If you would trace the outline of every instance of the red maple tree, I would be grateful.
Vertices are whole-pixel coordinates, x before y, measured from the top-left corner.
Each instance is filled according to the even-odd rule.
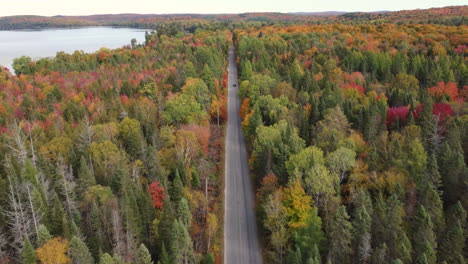
[[[154,207],[160,209],[162,209],[164,204],[164,188],[160,186],[160,182],[153,182],[150,186],[150,191]]]

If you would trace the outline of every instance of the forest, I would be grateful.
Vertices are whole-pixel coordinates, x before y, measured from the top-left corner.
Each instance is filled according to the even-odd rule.
[[[225,60],[231,33],[227,31],[206,32],[171,38],[147,33],[145,44],[114,50],[102,50],[92,54],[77,52],[70,54],[58,54],[54,59],[43,59],[33,62],[27,57],[16,59],[15,66],[16,76],[5,70],[0,71],[0,113],[1,149],[0,208],[0,249],[1,263],[132,263],[149,264],[153,258],[162,263],[212,262],[222,248],[222,231],[220,223],[222,172],[222,124],[226,118],[225,113],[224,92],[226,87]]]
[[[241,109],[242,125],[250,146],[250,165],[257,183],[258,216],[261,223],[267,263],[432,263],[466,263],[467,252],[466,245],[467,223],[466,219],[468,176],[466,164],[467,138],[467,110],[465,102],[468,90],[467,46],[468,28],[437,25],[394,24],[374,25],[365,24],[351,25],[334,24],[328,25],[282,27],[278,26],[234,30],[240,68],[240,96],[243,100]]]
[[[317,264],[462,264],[467,263],[468,157],[468,46],[467,6],[459,7],[379,13],[325,14],[271,14],[150,16],[136,15],[105,15],[89,17],[16,17],[0,18],[0,29],[88,25],[122,25],[157,29],[146,33],[144,43],[135,43],[113,50],[104,48],[94,53],[75,52],[71,54],[60,52],[53,58],[34,60],[28,57],[16,58],[13,64],[14,73],[0,67],[0,264],[127,264],[222,263],[224,210],[224,137],[227,118],[228,54],[230,45],[234,45],[239,73],[240,118],[248,149],[249,166],[255,190],[255,207],[264,263]]]

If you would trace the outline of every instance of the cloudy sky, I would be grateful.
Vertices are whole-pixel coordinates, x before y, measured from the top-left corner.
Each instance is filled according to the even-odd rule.
[[[17,15],[44,15],[48,16],[59,15],[82,15],[120,13],[160,14],[173,13],[232,13],[255,12],[307,12],[330,11],[367,11],[396,10],[438,7],[467,4],[467,0],[393,0],[389,1],[363,0],[234,0],[230,1],[214,0],[127,0],[125,1],[119,0],[18,0],[0,0],[0,16]]]

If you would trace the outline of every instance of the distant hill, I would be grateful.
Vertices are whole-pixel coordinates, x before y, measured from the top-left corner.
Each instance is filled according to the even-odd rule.
[[[423,23],[454,25],[467,25],[468,6],[454,6],[439,8],[408,10],[398,11],[392,12],[388,11],[368,12],[340,12],[336,11],[318,12],[270,13],[266,12],[235,14],[129,14],[99,14],[87,16],[67,16],[59,15],[50,17],[29,15],[0,17],[0,30],[29,29],[95,26],[121,26],[146,28],[155,26],[163,22],[205,22],[213,20],[223,22],[232,22],[253,21],[269,23],[284,22],[325,23],[339,22],[344,23]]]

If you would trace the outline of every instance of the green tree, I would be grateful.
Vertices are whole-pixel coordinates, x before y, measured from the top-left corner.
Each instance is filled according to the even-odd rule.
[[[90,187],[96,184],[96,180],[92,171],[88,164],[87,160],[83,155],[80,160],[80,167],[78,177],[78,193],[84,193],[88,187]]]
[[[331,172],[332,172],[339,176],[341,183],[344,180],[346,173],[352,169],[355,165],[356,152],[354,150],[344,147],[339,147],[338,149],[328,154],[326,158],[326,163]]]
[[[449,263],[461,264],[466,262],[463,259],[463,250],[466,245],[464,231],[467,225],[466,223],[467,215],[460,202],[458,202],[450,208],[446,213],[447,219],[446,232],[442,237],[442,241],[440,246],[439,253],[440,259]]]
[[[321,204],[322,199],[326,200],[329,197],[335,194],[335,186],[339,180],[337,175],[331,173],[325,166],[325,161],[323,155],[323,151],[315,146],[311,146],[302,150],[298,153],[290,156],[290,158],[286,163],[286,168],[290,176],[290,179],[296,179],[302,181],[308,193],[312,195],[317,203]]]
[[[119,124],[119,137],[122,141],[125,149],[132,159],[132,160],[142,158],[143,150],[143,142],[144,144],[143,136],[141,130],[140,121],[126,117]]]
[[[345,206],[340,206],[336,212],[332,222],[330,226],[329,237],[330,244],[329,247],[329,257],[333,263],[350,263],[351,259],[352,250],[351,246],[352,238],[352,233],[353,229],[351,224],[349,221],[349,215],[347,214]]]
[[[38,228],[37,242],[37,246],[39,247],[43,246],[46,242],[52,238],[52,236],[49,231],[45,225],[41,224]]]
[[[318,248],[324,239],[324,235],[322,231],[322,223],[321,219],[317,214],[317,208],[313,206],[311,215],[309,218],[305,227],[297,229],[294,233],[294,241],[297,248],[302,254],[301,258],[303,260],[314,259],[312,260],[320,259],[320,255],[318,251]]]
[[[101,255],[100,259],[99,264],[115,264],[115,262],[111,255],[107,254],[109,253],[103,253],[105,254]]]
[[[32,74],[34,71],[33,63],[31,58],[26,56],[21,56],[23,57],[15,58],[13,61],[12,67],[13,67],[15,74],[19,76],[21,74]]]
[[[177,216],[180,221],[186,226],[189,227],[191,224],[191,216],[192,216],[187,200],[184,198],[182,198],[179,202],[177,208]]]
[[[215,259],[211,253],[209,252],[208,252],[205,257],[205,262],[203,263],[208,264],[215,264]]]
[[[153,261],[151,260],[151,256],[148,250],[145,246],[144,244],[140,244],[140,246],[138,249],[136,257],[135,264],[153,264]]]
[[[115,144],[107,140],[101,143],[93,142],[90,147],[89,151],[91,155],[93,163],[96,180],[97,184],[109,185],[112,179],[117,172],[118,168],[122,168],[122,163],[125,161],[120,150]]]
[[[51,233],[55,236],[59,236],[63,235],[63,230],[64,232],[63,225],[63,219],[65,216],[65,212],[62,203],[61,204],[60,199],[57,194],[56,192],[53,197],[52,210],[51,209],[50,220],[49,225]]]
[[[352,222],[353,230],[353,242],[354,252],[356,252],[356,262],[367,263],[371,256],[372,247],[371,246],[371,228],[372,220],[371,216],[372,212],[372,203],[368,194],[366,191],[361,189],[357,193],[354,199],[353,204],[355,205],[355,209],[353,213],[353,218]]]
[[[350,124],[347,119],[341,108],[338,106],[334,108],[327,109],[324,119],[319,122],[316,127],[316,135],[313,141],[315,144],[326,152],[331,152],[335,150],[340,142],[345,139],[349,135],[350,131]]]
[[[73,236],[71,240],[70,241],[68,251],[68,255],[72,261],[73,264],[93,264],[94,260],[87,246],[79,237]]]
[[[170,259],[170,258],[165,247],[165,245],[163,241],[161,251],[160,258],[158,262],[158,264],[171,264]]]
[[[183,193],[184,187],[181,179],[180,174],[178,169],[176,169],[174,178],[172,182],[171,186],[169,190],[170,197],[172,201],[176,204],[182,199],[184,195]]]
[[[22,258],[22,263],[27,264],[36,264],[38,260],[34,249],[29,240],[26,236],[25,238],[21,254]]]
[[[418,95],[419,89],[419,83],[417,79],[412,75],[401,73],[396,75],[388,90],[389,98],[389,104],[392,106],[400,106],[404,105],[413,104]]]
[[[415,231],[413,241],[414,239],[414,248],[416,256],[417,261],[421,261],[421,259],[425,258],[428,264],[435,264],[437,261],[436,250],[437,246],[436,239],[433,232],[434,227],[430,217],[425,208],[421,205],[418,209],[416,214],[415,221]]]

